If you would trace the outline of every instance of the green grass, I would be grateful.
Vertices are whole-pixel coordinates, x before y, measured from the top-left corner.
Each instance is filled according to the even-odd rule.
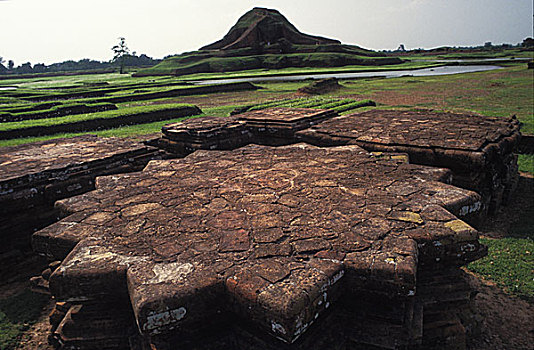
[[[482,238],[481,243],[487,245],[489,249],[488,256],[478,261],[472,263],[468,265],[468,269],[476,273],[485,278],[493,281],[510,293],[534,303],[534,241],[530,238],[508,238],[498,239]]]
[[[178,108],[185,107],[190,107],[193,105],[187,104],[172,104],[152,105],[123,108],[116,110],[76,115],[72,115],[54,118],[50,118],[31,120],[27,120],[16,122],[0,123],[0,131],[14,130],[31,127],[59,125],[62,124],[71,123],[96,119],[105,119],[123,117],[143,113],[158,112],[167,110],[171,111]]]
[[[310,98],[282,99],[258,104],[253,106],[248,109],[250,111],[260,110],[268,108],[278,107],[291,108],[308,108],[327,109],[331,109],[339,113],[344,112],[361,107],[366,106],[374,101],[366,100],[357,101],[353,99],[342,99],[327,97],[312,97]]]
[[[150,123],[141,124],[90,132],[74,133],[63,133],[51,135],[35,137],[22,138],[6,140],[0,140],[0,148],[3,147],[13,146],[59,138],[70,138],[87,134],[91,134],[103,137],[131,137],[159,133],[163,125],[178,122],[186,119],[191,118],[209,115],[210,116],[225,117],[229,115],[231,111],[238,106],[233,105],[225,106],[209,108],[204,108],[204,113],[199,115],[188,117],[183,117]]]
[[[24,103],[12,103],[8,104],[0,105],[0,113],[17,113],[33,111],[40,111],[45,110],[51,108],[55,105],[60,105],[60,102],[56,102],[36,103],[26,102]]]
[[[523,65],[494,71],[425,77],[405,77],[386,79],[367,79],[345,80],[340,83],[344,88],[328,94],[342,98],[348,97],[375,100],[381,107],[408,108],[429,108],[464,113],[476,113],[489,116],[506,117],[515,114],[522,123],[522,133],[534,133],[534,70],[528,69]]]
[[[532,154],[521,154],[519,155],[518,156],[518,161],[519,171],[525,172],[529,173],[534,174],[534,155]]]
[[[127,74],[109,73],[107,74],[98,74],[78,75],[68,76],[46,77],[35,78],[13,79],[2,81],[0,81],[0,86],[2,85],[17,86],[23,88],[40,89],[45,88],[66,86],[71,87],[75,86],[88,88],[83,84],[92,83],[100,83],[104,82],[111,83],[115,85],[121,85],[135,83],[144,83],[161,82],[176,81],[176,78],[164,77],[155,77],[133,78]]]
[[[4,117],[22,119],[30,119],[39,115],[41,116],[45,114],[47,115],[62,114],[70,113],[75,114],[73,109],[80,109],[84,108],[85,111],[109,109],[115,108],[116,109],[114,104],[108,103],[96,103],[92,104],[78,103],[67,103],[51,107],[47,109],[37,109],[31,108],[17,112],[9,112],[9,109],[4,110],[0,110],[0,116]],[[21,109],[13,109],[17,111]]]
[[[150,68],[145,69],[141,69],[138,73],[142,75],[161,75],[165,74],[170,75],[182,75],[196,73],[201,73],[209,71],[214,72],[245,71],[244,70],[267,68],[274,69],[278,67],[337,67],[347,65],[378,65],[399,64],[403,61],[395,57],[387,57],[377,54],[373,57],[368,56],[368,52],[317,52],[295,53],[271,54],[255,54],[241,50],[236,50],[235,54],[231,56],[218,56],[210,52],[199,52],[187,53],[177,56],[170,57],[158,64]]]
[[[402,56],[403,58],[414,59],[425,59],[429,60],[436,59],[475,59],[479,58],[483,59],[492,58],[509,58],[516,57],[533,58],[534,52],[530,51],[522,51],[516,48],[508,49],[502,49],[496,48],[491,50],[474,52],[461,52],[441,53],[437,53],[433,55],[425,54],[415,54],[408,56]]]
[[[36,322],[49,298],[45,295],[34,293],[26,289],[24,292],[5,299],[0,299],[0,349],[5,350],[14,349],[17,345],[23,332],[29,329],[32,324]]]

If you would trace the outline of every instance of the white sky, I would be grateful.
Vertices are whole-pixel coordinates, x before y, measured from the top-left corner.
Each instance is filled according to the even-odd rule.
[[[90,1],[72,0],[0,0],[0,56],[14,60],[17,66],[25,62],[49,64],[70,59],[77,60],[84,58],[107,60],[112,58],[111,47],[118,42],[118,36],[124,36],[130,49],[156,58],[193,50],[222,38],[242,14],[256,6],[277,9],[302,32],[338,39],[344,43],[353,44],[372,49],[396,49],[401,42],[408,48],[448,46],[480,45],[489,40],[495,44],[506,43],[516,44],[529,36],[533,36],[533,0],[280,0],[94,0]]]

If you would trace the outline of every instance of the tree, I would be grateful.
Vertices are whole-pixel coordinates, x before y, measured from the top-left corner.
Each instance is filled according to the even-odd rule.
[[[47,68],[45,64],[40,63],[33,65],[33,72],[36,73],[41,73],[46,72]]]
[[[129,49],[126,44],[125,39],[124,37],[119,37],[119,43],[111,48],[114,53],[114,57],[113,60],[115,62],[119,62],[120,68],[120,74],[124,74],[124,70],[125,56],[130,54],[129,53]]]
[[[524,39],[522,43],[522,46],[525,47],[534,47],[534,39],[530,37],[529,37],[525,39]]]
[[[26,74],[33,73],[33,70],[30,62],[28,62],[23,64],[17,68],[17,73],[21,73]]]
[[[13,70],[14,69],[14,65],[15,65],[13,60],[9,60],[8,63],[8,68],[9,70]]]

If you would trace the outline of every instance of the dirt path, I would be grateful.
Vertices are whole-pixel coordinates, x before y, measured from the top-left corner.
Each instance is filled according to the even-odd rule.
[[[48,343],[48,336],[50,329],[49,319],[48,316],[52,310],[53,304],[51,300],[43,309],[43,311],[35,324],[31,326],[29,330],[24,333],[16,350],[26,350],[30,349],[43,350],[54,350],[55,348]]]
[[[480,321],[480,328],[470,340],[469,345],[469,350],[529,350],[533,349],[534,343],[534,305],[505,293],[498,287],[490,281],[485,281],[470,273],[470,281],[473,288],[479,292],[475,298],[476,316]]]

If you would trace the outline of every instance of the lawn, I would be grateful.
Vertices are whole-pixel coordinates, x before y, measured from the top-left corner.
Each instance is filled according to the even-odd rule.
[[[526,68],[526,64],[493,71],[428,77],[406,77],[387,79],[373,79],[349,80],[342,83],[345,88],[333,94],[342,97],[355,97],[361,99],[372,99],[382,106],[401,108],[412,108],[416,107],[467,113],[475,113],[485,115],[507,117],[515,114],[523,124],[521,132],[534,134],[534,70]]]
[[[524,238],[507,237],[499,239],[485,238],[481,238],[481,243],[487,245],[489,251],[488,256],[478,261],[469,264],[468,269],[480,275],[484,278],[495,282],[510,294],[520,297],[530,302],[534,302],[534,244],[532,231],[530,231],[530,237]],[[530,230],[533,229],[531,225]]]

